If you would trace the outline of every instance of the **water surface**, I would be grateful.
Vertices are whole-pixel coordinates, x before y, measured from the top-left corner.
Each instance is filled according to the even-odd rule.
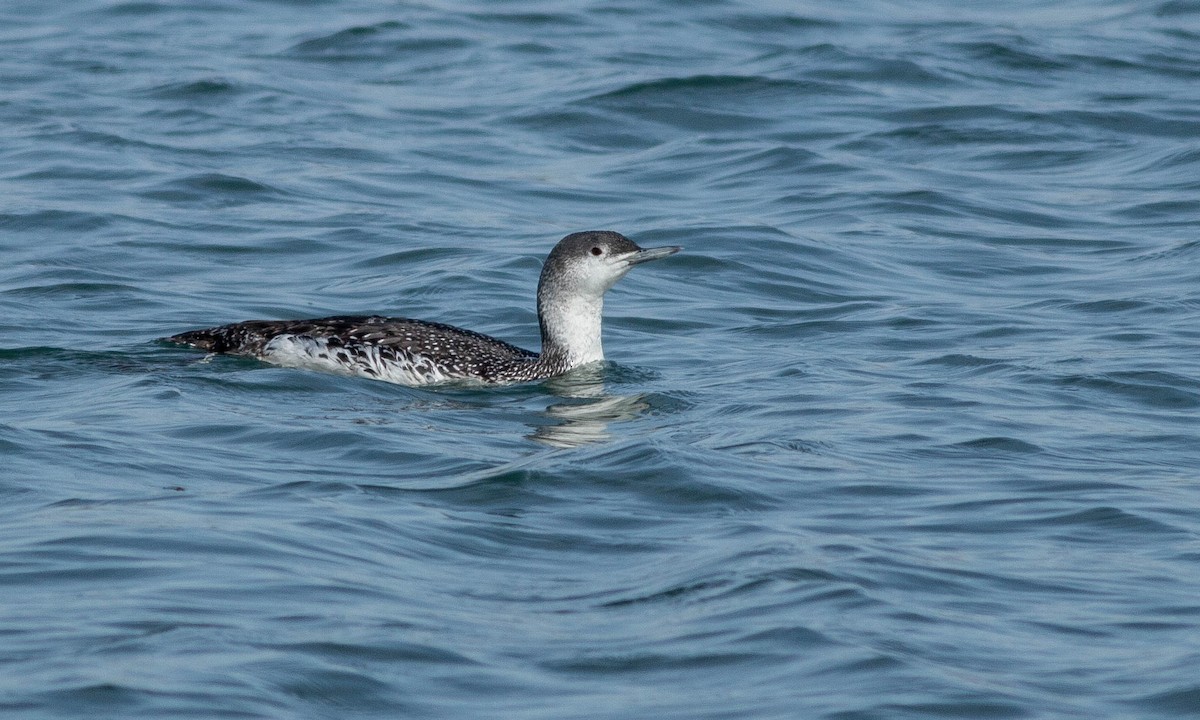
[[[1179,717],[1200,715],[1200,342],[1200,8],[1190,2],[947,3],[383,3],[349,0],[177,3],[94,0],[63,4],[11,2],[0,13],[0,453],[0,709],[18,718],[782,718]],[[537,348],[533,293],[542,258],[563,234],[591,228],[620,230],[644,245],[684,244],[685,252],[634,271],[608,295],[605,344],[610,363],[551,382],[494,389],[409,388],[202,356],[155,341],[182,330],[246,319],[377,312],[449,322]]]

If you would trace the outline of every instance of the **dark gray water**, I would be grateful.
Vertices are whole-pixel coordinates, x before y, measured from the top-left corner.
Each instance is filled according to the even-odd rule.
[[[786,718],[1175,717],[1200,715],[1200,8],[1196,2],[836,3],[392,3],[340,0],[181,3],[96,1],[0,4],[0,713],[16,718]],[[155,343],[160,336],[235,320],[381,312],[453,323],[537,348],[533,293],[542,257],[562,234],[590,228],[618,229],[644,245],[684,244],[684,253],[636,270],[608,295],[605,366],[553,382],[496,389],[415,389],[200,355]]]

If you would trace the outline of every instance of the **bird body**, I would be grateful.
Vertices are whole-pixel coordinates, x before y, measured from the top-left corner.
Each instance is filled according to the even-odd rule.
[[[568,235],[550,252],[539,279],[537,301],[543,351],[538,354],[486,335],[438,322],[377,316],[342,316],[292,321],[249,321],[182,333],[164,340],[212,352],[254,357],[269,363],[365,377],[412,386],[458,381],[505,383],[539,380],[559,375],[581,366],[603,360],[601,325],[604,293],[634,265],[674,254],[680,247],[641,248],[627,238],[612,231],[590,231]]]

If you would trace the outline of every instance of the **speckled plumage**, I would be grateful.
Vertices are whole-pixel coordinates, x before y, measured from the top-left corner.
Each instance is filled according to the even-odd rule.
[[[537,299],[543,352],[533,353],[493,337],[445,324],[412,319],[375,316],[343,316],[291,321],[249,321],[178,334],[164,340],[212,352],[249,356],[281,366],[306,368],[377,379],[405,385],[425,385],[457,380],[497,383],[523,382],[557,376],[578,366],[603,359],[600,331],[603,294],[634,265],[675,253],[679,247],[643,249],[617,232],[591,231],[566,236],[551,252],[540,276]]]

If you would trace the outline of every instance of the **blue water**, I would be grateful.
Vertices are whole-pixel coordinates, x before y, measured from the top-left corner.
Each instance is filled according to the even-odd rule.
[[[16,0],[0,5],[0,655],[0,715],[16,718],[629,718],[1153,718],[1200,716],[1200,4],[1195,2],[821,3],[218,1],[204,3]],[[379,312],[449,322],[537,348],[533,293],[542,258],[563,234],[613,228],[646,245],[683,244],[685,252],[635,270],[608,295],[604,365],[549,383],[490,389],[415,389],[202,355],[155,342],[166,334],[243,319]]]

